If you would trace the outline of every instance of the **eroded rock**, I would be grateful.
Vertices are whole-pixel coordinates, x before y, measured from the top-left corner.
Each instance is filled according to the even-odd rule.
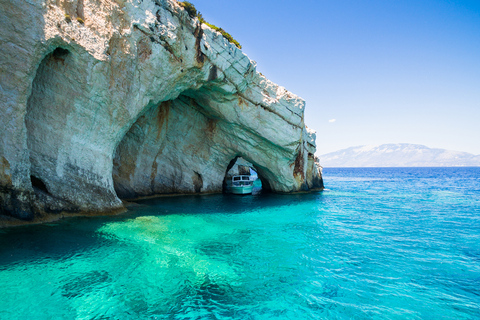
[[[304,101],[256,72],[255,63],[219,34],[188,15],[174,0],[118,0],[114,1],[74,0],[18,1],[8,0],[0,2],[0,10],[4,14],[0,22],[0,126],[2,130],[0,142],[0,201],[1,213],[24,219],[35,219],[47,213],[101,211],[114,210],[123,207],[120,199],[167,193],[192,193],[221,192],[227,165],[235,158],[240,156],[253,164],[259,175],[275,192],[292,192],[323,187],[320,171],[314,160],[315,134],[304,125]]]

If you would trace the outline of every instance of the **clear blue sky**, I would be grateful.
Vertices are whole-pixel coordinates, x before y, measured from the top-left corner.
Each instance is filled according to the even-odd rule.
[[[317,131],[317,154],[322,154],[357,145],[405,142],[480,154],[480,1],[414,0],[307,0],[303,1],[243,0],[191,0],[207,21],[223,28],[242,44],[244,52],[258,64],[257,69],[270,79],[306,100],[306,124]]]

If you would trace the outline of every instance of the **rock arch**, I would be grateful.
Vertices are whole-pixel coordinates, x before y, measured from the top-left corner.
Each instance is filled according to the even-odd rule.
[[[191,97],[181,94],[175,99],[162,102],[155,106],[149,108],[131,127],[117,147],[113,161],[113,180],[116,192],[119,197],[128,199],[157,194],[184,193],[182,194],[221,192],[224,169],[221,165],[230,154],[225,154],[226,150],[222,150],[222,145],[218,143],[223,133],[219,131],[217,126],[221,120],[205,113],[203,109]]]
[[[283,140],[282,134],[275,129],[278,123],[264,124],[261,115],[268,112],[243,99],[240,95],[224,92],[217,82],[208,82],[198,89],[187,89],[174,99],[147,106],[146,110],[130,128],[116,148],[113,164],[112,176],[116,192],[120,198],[129,199],[159,194],[182,193],[201,193],[222,192],[224,185],[225,170],[239,155],[252,163],[262,182],[263,190],[282,192],[288,192],[316,187],[304,181],[308,165],[302,164],[305,145],[297,143],[298,151],[290,150],[281,144],[277,145],[273,142],[279,135]],[[270,135],[271,140],[265,138],[266,133],[256,130],[260,127]],[[250,114],[239,119],[248,107]],[[301,142],[303,132],[300,128],[299,133]],[[309,174],[314,174],[313,163]],[[299,187],[297,179],[301,181]]]
[[[0,77],[0,128],[5,128],[0,137],[0,212],[11,211],[12,215],[23,219],[47,212],[107,211],[122,208],[122,203],[116,193],[122,198],[174,192],[189,193],[220,192],[226,166],[237,154],[250,161],[275,192],[291,192],[322,187],[321,174],[314,162],[315,134],[305,127],[303,112],[305,104],[303,100],[256,72],[255,63],[217,32],[193,18],[174,0],[157,1],[147,0],[133,2],[126,6],[104,6],[97,2],[76,1],[75,10],[53,0],[48,0],[41,6],[8,0],[0,3],[2,9],[15,8],[20,13],[27,10],[33,19],[18,21],[19,14],[6,16],[0,22],[9,31],[2,34],[1,42],[7,44],[0,56],[6,62],[0,66],[6,77]],[[81,17],[83,21],[66,18],[65,14]],[[20,24],[26,28],[11,28]]]

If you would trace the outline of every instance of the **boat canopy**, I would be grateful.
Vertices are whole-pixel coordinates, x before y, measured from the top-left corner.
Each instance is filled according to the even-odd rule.
[[[250,180],[250,176],[244,175],[240,175],[242,176],[233,176],[232,181],[238,181],[242,180],[244,181],[248,181]]]

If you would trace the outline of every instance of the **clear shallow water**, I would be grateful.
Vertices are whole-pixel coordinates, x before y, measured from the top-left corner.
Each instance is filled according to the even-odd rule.
[[[175,197],[144,201],[122,216],[70,219],[52,224],[0,230],[0,319],[465,319],[480,319],[480,168],[369,169],[324,169],[324,177],[327,191],[301,195],[209,196]]]

